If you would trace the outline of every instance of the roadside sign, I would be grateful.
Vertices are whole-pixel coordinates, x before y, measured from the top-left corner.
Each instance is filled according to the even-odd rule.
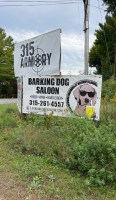
[[[15,76],[18,77],[26,75],[59,75],[60,73],[61,50],[61,46],[60,35],[61,30],[59,29],[47,33],[30,39],[29,39],[15,44],[14,57],[14,66]]]
[[[101,93],[102,77],[98,75],[84,75],[80,76],[37,76],[31,77],[33,76],[28,76],[23,77],[23,113],[29,113],[33,112],[39,114],[45,114],[43,113],[50,114],[52,111],[54,116],[61,116],[65,117],[74,115],[78,115],[82,116],[86,115],[90,118],[95,118],[93,119],[99,120],[100,116],[100,111]]]

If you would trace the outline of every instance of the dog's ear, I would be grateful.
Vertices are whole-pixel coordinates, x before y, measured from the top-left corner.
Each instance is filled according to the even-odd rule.
[[[95,95],[92,99],[92,105],[94,106],[96,104],[97,98],[97,93],[95,93]]]
[[[80,87],[78,87],[78,88],[74,90],[73,94],[78,103],[79,103],[80,96],[80,92],[78,91],[80,91]]]

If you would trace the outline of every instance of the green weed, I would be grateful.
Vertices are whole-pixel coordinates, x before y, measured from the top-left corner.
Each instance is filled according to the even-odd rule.
[[[16,151],[24,154],[42,157],[46,159],[47,163],[57,168],[65,168],[72,172],[72,170],[81,174],[81,176],[86,176],[85,184],[89,187],[92,185],[96,185],[102,187],[107,185],[111,185],[116,186],[116,177],[115,173],[116,169],[116,122],[112,117],[108,117],[106,121],[105,115],[103,120],[103,117],[100,123],[94,121],[87,118],[81,118],[77,117],[73,118],[69,118],[53,117],[51,113],[50,118],[47,122],[48,116],[43,116],[31,114],[26,117],[25,120],[19,120],[18,115],[16,119],[13,114],[5,113],[4,118],[2,115],[0,125],[5,128],[12,127],[16,127],[9,137],[4,134],[0,140],[4,140],[4,142],[9,140],[10,147]],[[39,176],[36,167],[32,168],[29,164],[25,163],[22,167],[22,170],[24,174],[24,177],[32,177]],[[13,124],[14,121],[17,124]]]
[[[30,185],[30,189],[37,189],[41,187],[42,179],[42,177],[40,176],[37,176],[33,177],[33,179]]]
[[[38,121],[44,120],[43,116],[42,118],[37,116],[32,115],[28,117],[27,122],[24,122],[24,126],[21,126],[14,131],[12,138],[12,146],[16,149],[24,153],[32,154],[47,157],[48,162],[55,166],[62,166],[71,170],[79,171],[83,175],[88,176],[88,184],[95,184],[99,186],[103,186],[109,184],[114,184],[115,187],[116,177],[115,173],[116,165],[116,161],[115,157],[116,151],[116,123],[112,120],[110,118],[107,120],[108,124],[102,122],[98,129],[95,122],[86,118],[82,119],[77,117],[73,119],[72,118],[62,119],[56,118],[52,116],[51,125],[48,129],[48,125],[44,127],[42,123],[40,126],[37,126]],[[29,125],[30,119],[33,119]]]
[[[9,128],[13,128],[17,127],[17,123],[16,119],[9,114],[5,114],[1,116],[0,125],[1,128],[8,127]]]

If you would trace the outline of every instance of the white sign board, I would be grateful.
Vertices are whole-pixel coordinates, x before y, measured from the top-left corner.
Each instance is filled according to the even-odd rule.
[[[43,113],[50,114],[52,111],[54,116],[71,116],[76,114],[81,116],[86,115],[90,118],[95,118],[93,119],[99,120],[100,114],[101,89],[102,82],[102,78],[103,77],[99,76],[81,75],[83,76],[46,76],[28,77],[24,77],[23,80],[23,113],[30,113],[32,112],[40,114],[45,114]]]
[[[22,97],[23,83],[23,77],[18,77],[17,80],[17,105],[20,113],[22,113]]]
[[[18,43],[15,44],[14,57],[14,66],[15,76],[18,77],[26,75],[59,75],[60,73],[61,50],[60,31],[62,30],[58,29],[57,30],[44,34],[22,42]]]

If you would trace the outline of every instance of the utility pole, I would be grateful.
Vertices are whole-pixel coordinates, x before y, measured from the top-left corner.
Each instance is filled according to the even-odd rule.
[[[85,39],[84,54],[84,74],[87,75],[88,75],[88,70],[89,56],[89,16],[90,4],[90,0],[83,0],[84,4],[84,14],[85,12],[84,21],[84,25]]]

